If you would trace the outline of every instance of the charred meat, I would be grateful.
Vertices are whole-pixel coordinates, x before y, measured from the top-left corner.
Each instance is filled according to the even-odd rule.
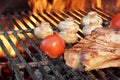
[[[66,51],[64,53],[64,57],[66,65],[74,69],[82,71],[88,71],[93,70],[106,68],[113,67],[120,67],[120,29],[106,28],[95,28],[97,29],[93,30],[91,34],[87,36],[83,39],[81,40],[71,48],[70,49],[66,49]]]

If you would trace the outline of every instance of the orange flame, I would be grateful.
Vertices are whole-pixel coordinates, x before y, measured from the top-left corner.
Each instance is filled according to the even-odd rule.
[[[120,7],[120,0],[117,0],[116,5],[119,9]]]
[[[100,0],[96,0],[97,6],[97,7],[102,8],[102,1]]]
[[[28,3],[31,8],[33,11],[33,12],[37,12],[50,11],[48,12],[53,11],[60,12],[66,10],[80,9],[84,10],[85,6],[85,4],[87,0],[48,0],[50,1],[46,0],[28,0]]]
[[[13,58],[17,56],[13,48],[5,37],[4,35],[0,35],[0,39],[4,42],[3,43],[7,49],[9,53]],[[17,39],[13,34],[9,34],[10,39],[11,39],[14,44],[18,49],[19,50],[23,50],[23,48],[21,47],[19,47],[19,43]],[[20,20],[16,19],[16,21],[18,24],[23,30],[27,30],[27,28],[25,26]],[[27,19],[23,18],[23,19],[30,28],[33,29],[34,27]],[[0,59],[2,57],[3,58],[7,57],[6,56],[4,52],[0,46]],[[24,35],[19,33],[18,36],[24,41],[25,40],[25,36]],[[15,31],[19,30],[16,25],[13,24],[14,28],[14,30],[17,30]],[[34,18],[30,17],[30,19],[31,19],[36,23],[37,23],[36,19],[35,21]],[[33,35],[29,33],[26,34],[31,38]]]
[[[46,21],[37,14],[36,13],[36,12],[40,12],[42,13],[44,11],[50,12],[53,11],[58,12],[62,12],[66,10],[80,10],[84,11],[86,7],[89,0],[28,0],[28,3],[32,10],[34,15],[42,22],[42,21]],[[3,35],[0,35],[0,40],[1,38],[4,44],[8,50],[11,56],[14,57],[16,56],[16,53],[15,52],[7,40]],[[104,0],[91,0],[92,4],[92,7],[96,7],[96,6],[100,8],[104,7],[102,5],[102,1]],[[18,19],[15,19],[18,24],[23,30],[27,30],[26,26]],[[32,29],[36,28],[35,27],[35,26],[30,23],[26,18],[22,18],[27,25]],[[18,42],[16,38],[12,35],[9,35],[11,39],[17,47]],[[31,16],[28,17],[37,25],[40,25],[40,23]],[[5,57],[4,53],[0,47],[0,57]],[[51,19],[44,14],[42,15],[44,16],[52,23],[56,25],[57,25],[57,24],[51,21]],[[18,34],[19,37],[24,40],[25,39],[24,35],[20,34]],[[120,6],[120,0],[117,0],[117,4],[116,4],[119,8]],[[17,27],[17,26],[14,25],[14,30],[20,30]],[[31,34],[27,34],[31,37],[34,35]],[[24,49],[20,47],[21,51],[22,50]]]
[[[102,8],[102,0],[92,0],[92,8],[99,7],[97,8]]]
[[[0,38],[3,42],[8,51],[12,57],[15,57],[16,56],[15,52],[5,37],[6,36],[0,35]],[[17,41],[13,35],[9,35],[9,36],[16,46],[16,41]],[[0,57],[5,57],[6,56],[3,51],[1,47],[0,48]]]

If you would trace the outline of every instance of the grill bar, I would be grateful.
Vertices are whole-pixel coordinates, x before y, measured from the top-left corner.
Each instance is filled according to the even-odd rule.
[[[34,54],[33,56],[31,52],[27,47],[18,36],[18,41],[20,41],[20,42],[23,46],[23,47],[26,51],[27,53],[34,62],[38,62],[38,61],[34,56]],[[23,33],[27,39],[27,41],[28,39],[31,44],[32,44],[33,48],[34,46],[37,52],[38,51],[39,54],[40,52],[39,57],[43,60],[45,60],[43,56],[42,57],[41,52],[34,42],[29,38],[27,34],[23,31]],[[36,68],[37,66],[42,72],[45,76],[45,79],[49,79],[48,76],[45,71],[40,64],[37,64]],[[21,30],[20,26],[16,23],[17,27],[19,27],[20,31]],[[25,65],[24,63],[24,67],[27,67]],[[11,20],[11,17],[10,18]],[[12,19],[12,21],[13,21],[13,20]],[[32,32],[33,34],[33,31]],[[17,38],[17,35],[16,36]],[[27,48],[27,49],[26,50],[26,48]]]
[[[2,42],[2,40],[0,40],[0,44],[2,49],[5,53],[7,57],[7,58],[11,64],[10,64],[12,69],[15,73],[17,78],[19,79],[17,80],[24,80],[24,79],[21,74],[19,68],[18,68],[13,60],[9,54],[9,53],[6,48]],[[1,29],[1,25],[0,27]]]
[[[16,15],[14,16],[18,18],[17,19],[21,21],[25,26],[27,29],[31,29],[29,25],[27,25],[25,21],[24,21],[22,17],[21,19],[21,16],[17,13],[13,14]]]
[[[61,57],[57,59],[50,59],[43,55],[42,56],[42,52],[39,49],[38,45],[41,40],[42,39],[39,39],[35,36],[33,31],[35,27],[39,26],[40,23],[44,21],[49,21],[54,30],[58,30],[58,28],[57,27],[59,22],[64,20],[65,18],[72,17],[74,18],[76,23],[81,24],[80,21],[83,16],[87,14],[87,12],[79,10],[73,10],[75,11],[61,12],[63,13],[49,12],[43,12],[42,14],[38,13],[33,13],[30,11],[27,12],[27,13],[23,11],[19,13],[15,12],[14,14],[8,14],[4,16],[0,16],[0,20],[7,26],[5,27],[4,27],[3,23],[1,27],[0,25],[0,35],[4,35],[12,47],[15,52],[17,56],[17,60],[21,61],[16,63],[15,59],[9,55],[9,51],[6,48],[3,41],[0,41],[0,44],[7,57],[8,60],[11,67],[11,69],[16,75],[16,79],[19,80],[24,80],[24,78],[23,74],[20,73],[25,71],[22,70],[26,70],[26,71],[31,78],[33,80],[74,80],[96,80],[94,79],[101,80],[107,80],[109,79],[108,76],[111,76],[116,80],[120,79],[120,76],[116,76],[113,72],[114,72],[114,69],[111,69],[111,68],[107,70],[107,69],[95,71],[87,72],[78,72],[72,69],[67,67],[64,63],[64,61],[63,57]],[[96,10],[95,8],[95,11],[98,11],[99,15],[106,21],[110,19],[111,19],[111,14],[105,13],[101,11],[103,10],[98,9]],[[24,51],[24,52],[19,51],[19,50],[12,40],[11,41],[10,35],[13,35],[20,45]],[[27,55],[30,60],[28,62],[25,56],[23,56],[23,54]],[[83,31],[79,32],[79,33],[82,38],[82,32]],[[19,29],[18,30],[14,30],[15,26]],[[4,28],[8,28],[8,30],[5,30]],[[21,35],[25,37],[23,38],[21,36]],[[33,49],[29,48],[29,44],[31,48]],[[66,45],[69,46],[73,46],[71,45]],[[105,15],[107,14],[108,16]],[[22,26],[20,25],[23,24]],[[1,36],[0,38],[1,40]],[[118,70],[120,70],[119,68]],[[24,27],[26,28],[23,28]],[[25,38],[25,41],[24,39]]]
[[[108,70],[107,68],[106,70],[102,70],[108,75],[109,75],[109,78],[115,78],[113,79],[118,80],[120,79],[111,72],[114,72],[110,69]]]
[[[27,34],[26,35],[26,30],[23,30],[14,19],[13,20],[11,15],[9,15],[9,19],[12,21],[13,21],[14,24],[21,30],[22,30],[21,33],[29,40],[31,40]],[[42,53],[41,52],[38,48],[39,47],[36,47],[35,43],[33,41],[29,41],[34,45],[31,45],[35,47],[36,50],[37,48],[38,53]],[[28,50],[28,49],[27,46],[26,47],[24,43],[16,33],[15,35],[17,38],[18,36],[18,41],[22,41],[21,43],[24,44],[24,47],[27,48],[26,50]],[[32,53],[29,51],[25,51],[28,52],[30,52],[29,54],[31,55]],[[43,59],[44,59],[42,55],[39,56]],[[33,33],[32,29],[28,32],[31,32],[32,31]],[[13,28],[12,31],[14,31]],[[11,25],[11,27],[12,27],[12,26]],[[33,56],[34,55],[32,55],[32,56]],[[32,58],[32,57],[31,56],[31,58]]]
[[[44,20],[50,22],[52,26],[57,26],[57,23],[54,21],[44,13],[41,15],[40,13],[39,16],[40,16],[44,19],[46,19]]]
[[[64,68],[64,69],[67,73],[67,74],[75,76],[78,80],[80,79],[78,78],[79,76],[82,80],[82,76],[84,80],[84,78],[87,80],[92,80],[92,78],[87,75],[86,76],[81,73],[82,72],[78,73],[73,70],[69,70],[68,67],[66,67],[64,63],[62,61],[58,61],[61,63],[59,64],[63,64],[60,66]],[[73,80],[74,80],[74,79],[73,78]]]
[[[37,77],[33,74],[31,73],[33,73],[30,67],[23,57],[22,56],[20,52],[19,52],[14,44],[10,38],[5,30],[1,27],[1,31],[2,30],[6,33],[4,34],[7,40],[8,40],[15,51],[17,55],[18,56],[20,57],[18,57],[22,63],[26,63],[25,66],[27,67],[25,67],[28,72],[30,75],[30,76],[33,80],[37,80]],[[8,26],[8,27],[12,28],[10,27],[13,27],[8,24],[7,23],[4,19],[5,18],[2,18],[3,20]],[[16,32],[12,33],[16,36],[18,40],[19,40],[19,39]]]
[[[103,76],[104,74],[100,74],[99,71],[91,71],[95,76],[95,77],[100,79],[101,80],[106,80]],[[101,75],[102,75],[102,76],[101,76]]]
[[[21,13],[23,15],[24,15],[27,20],[29,20],[29,21],[34,27],[38,27],[37,26],[27,15],[23,10]]]
[[[36,47],[36,43],[35,45],[34,42],[27,36],[29,35],[25,35],[27,34],[23,31],[24,36],[25,36],[32,46],[36,48],[34,49],[38,49],[35,51],[38,51],[39,50],[37,46]],[[28,52],[28,56],[29,55],[32,60],[33,58],[33,61],[36,62],[38,61],[36,60],[34,56],[34,59],[32,54],[32,58],[31,55],[32,53],[28,50],[30,49],[26,49],[27,51],[25,52]],[[61,79],[60,76],[61,75],[57,72],[53,72],[56,74],[56,77],[58,73],[59,75],[58,79],[59,77],[60,79],[61,80],[63,80],[61,76]],[[23,48],[25,49],[27,46],[24,45]],[[23,44],[23,43],[24,42],[20,43]],[[52,66],[52,64],[49,65]],[[51,67],[52,68],[55,66]],[[21,41],[20,39],[19,41]],[[55,71],[54,69],[53,71]],[[33,34],[33,33],[32,32],[32,34]],[[42,58],[42,60],[43,60],[43,59]],[[50,62],[49,61],[49,63],[50,63]]]
[[[106,10],[104,10],[101,8],[96,7],[96,9],[106,14],[108,14],[109,17],[111,17],[115,15],[111,13]]]
[[[111,18],[106,15],[108,14],[105,14],[97,9],[92,9],[95,11],[100,14],[101,17],[106,21],[110,20]],[[103,16],[104,16],[104,17],[103,18]]]

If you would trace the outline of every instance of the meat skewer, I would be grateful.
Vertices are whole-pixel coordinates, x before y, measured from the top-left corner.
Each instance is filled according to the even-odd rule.
[[[120,31],[119,29],[107,28],[96,28],[91,34],[87,36],[83,39],[81,40],[71,48],[66,50],[64,53],[65,64],[70,67],[77,70],[84,71],[88,71],[93,70],[106,68],[113,67],[120,67],[118,60],[119,62],[120,60]]]

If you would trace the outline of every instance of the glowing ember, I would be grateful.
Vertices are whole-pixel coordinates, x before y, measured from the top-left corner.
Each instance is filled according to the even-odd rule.
[[[9,53],[13,58],[17,56],[16,55],[15,51],[8,41],[8,38],[7,40],[5,36],[1,34],[0,37],[0,38],[3,42],[3,43],[7,49]],[[21,46],[20,47],[16,37],[12,34],[9,34],[9,36],[12,41],[17,48],[22,51],[23,49]],[[16,19],[16,21],[21,28],[21,29],[26,30],[28,29],[25,27],[25,26],[20,20]],[[6,56],[4,52],[0,46],[0,58],[5,58]],[[34,27],[28,20],[24,19],[23,19],[30,28],[33,29]],[[23,34],[19,33],[18,35],[24,42],[26,38],[25,37]],[[12,25],[14,26],[14,30],[19,31],[19,30],[16,25]],[[29,33],[26,34],[30,37],[33,37],[33,35]]]
[[[3,42],[8,51],[12,57],[15,57],[16,56],[15,52],[5,37],[6,36],[0,35],[0,38]],[[5,55],[1,47],[0,48],[0,57],[5,57]],[[16,44],[16,40],[17,41],[13,35],[9,35],[11,39],[14,43],[15,44]]]

